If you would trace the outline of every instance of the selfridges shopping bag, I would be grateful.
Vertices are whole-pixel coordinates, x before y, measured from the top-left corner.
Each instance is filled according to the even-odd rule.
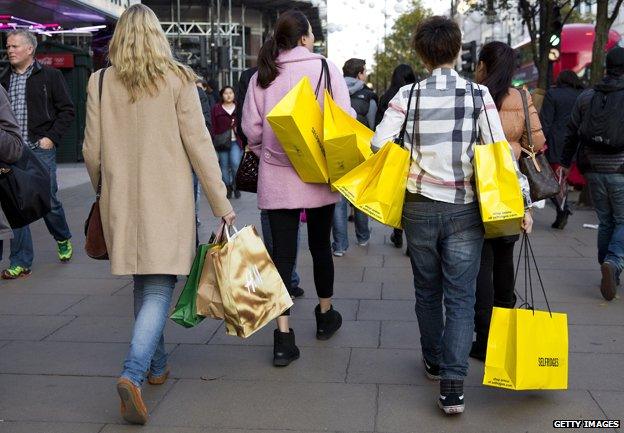
[[[340,191],[343,196],[364,213],[382,223],[400,229],[404,199],[411,162],[411,152],[404,148],[404,142],[408,118],[406,114],[401,130],[394,143],[388,142],[375,154],[334,183],[333,187]],[[409,113],[413,94],[416,84],[411,87],[408,103],[407,113]],[[418,114],[418,105],[420,94],[420,88],[418,88],[415,114]]]
[[[336,104],[326,89],[324,99],[324,145],[329,177],[332,184],[367,159],[371,157],[373,153],[370,145],[374,132],[352,117]]]
[[[267,120],[301,180],[308,183],[328,183],[328,172],[323,147],[323,117],[321,109],[308,78],[304,77],[270,112],[267,116]]]
[[[524,202],[514,158],[510,145],[507,141],[483,144],[483,134],[481,134],[480,140],[482,144],[476,144],[474,150],[474,159],[473,163],[476,180],[476,186],[482,219],[484,226],[486,239],[519,234],[521,230],[521,224],[524,217]],[[490,136],[493,137],[490,121],[485,110]],[[485,103],[481,94],[484,108]]]
[[[276,318],[293,305],[291,298],[274,264],[269,255],[263,242],[253,226],[247,226],[239,231],[235,229],[230,233],[231,228],[226,228],[227,241],[222,247],[210,251],[209,255],[214,264],[217,282],[222,300],[227,334],[247,338],[272,320]]]
[[[531,257],[541,285],[542,281],[527,234],[522,239],[518,266],[520,266],[520,259],[524,258],[525,280],[525,289],[524,304],[519,309],[510,309],[494,307],[491,320],[485,365],[483,384],[495,387],[517,390],[554,389],[568,389],[568,338],[567,315],[562,313],[552,313],[546,298],[547,311],[538,311],[534,310],[529,254]],[[526,284],[531,288],[530,299],[528,299]],[[542,285],[542,291],[546,294]]]

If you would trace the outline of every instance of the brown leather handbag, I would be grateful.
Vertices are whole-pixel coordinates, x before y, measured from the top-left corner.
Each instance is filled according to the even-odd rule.
[[[85,251],[89,257],[98,260],[108,260],[109,258],[107,248],[104,237],[99,204],[100,202],[102,184],[101,173],[99,178],[96,196],[96,200],[92,207],[84,227],[84,231],[86,239],[85,246]],[[99,78],[99,100],[101,101],[104,74],[107,69],[103,69],[100,73]]]
[[[236,186],[238,190],[253,193],[257,193],[258,176],[259,166],[259,158],[250,150],[246,149],[243,156],[236,175]]]
[[[532,138],[530,116],[528,108],[528,103],[525,91],[520,90],[523,104],[528,142],[529,149],[522,148],[522,152],[527,155],[518,159],[520,171],[527,177],[530,188],[531,201],[535,202],[550,198],[559,194],[560,186],[558,181],[544,153],[535,154],[535,152]]]

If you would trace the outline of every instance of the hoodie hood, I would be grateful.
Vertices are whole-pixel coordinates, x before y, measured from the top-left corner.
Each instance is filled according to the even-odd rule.
[[[617,91],[624,90],[624,76],[617,77],[607,76],[598,84],[593,88],[597,91],[604,93],[609,93]]]
[[[350,95],[352,95],[363,88],[365,84],[364,82],[356,78],[350,77],[345,77],[345,81],[347,85],[349,92]]]

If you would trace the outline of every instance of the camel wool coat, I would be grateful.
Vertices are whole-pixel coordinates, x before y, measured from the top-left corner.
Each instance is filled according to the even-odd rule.
[[[101,175],[102,187],[100,206],[104,235],[110,258],[112,273],[116,275],[155,274],[188,275],[194,258],[196,226],[192,174],[194,168],[215,216],[222,217],[233,209],[226,197],[226,188],[222,181],[216,154],[204,120],[196,86],[193,82],[184,82],[173,72],[168,73],[164,80],[158,84],[158,95],[144,96],[134,103],[130,102],[129,94],[118,78],[114,66],[107,69],[104,76],[102,96],[99,102],[98,84],[100,71],[91,76],[88,86],[87,113],[83,154],[92,184],[96,190]]]

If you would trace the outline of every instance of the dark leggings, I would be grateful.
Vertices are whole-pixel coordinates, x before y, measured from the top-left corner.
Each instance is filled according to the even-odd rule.
[[[308,243],[313,261],[313,271],[316,290],[319,298],[329,298],[333,297],[334,273],[334,268],[331,250],[330,234],[335,205],[331,204],[320,208],[306,209],[308,233]],[[292,274],[296,261],[298,242],[297,238],[299,227],[300,209],[280,209],[278,210],[268,210],[269,219],[273,241],[273,253],[272,258],[283,281],[290,282],[292,278]],[[289,315],[291,311],[287,310],[283,315]]]
[[[516,301],[516,297],[514,293],[514,259],[513,255],[516,237],[504,238],[489,239],[485,240],[482,250],[481,265],[477,280],[475,311],[475,330],[477,337],[477,343],[485,347],[487,341],[493,305],[495,307],[514,308]]]

